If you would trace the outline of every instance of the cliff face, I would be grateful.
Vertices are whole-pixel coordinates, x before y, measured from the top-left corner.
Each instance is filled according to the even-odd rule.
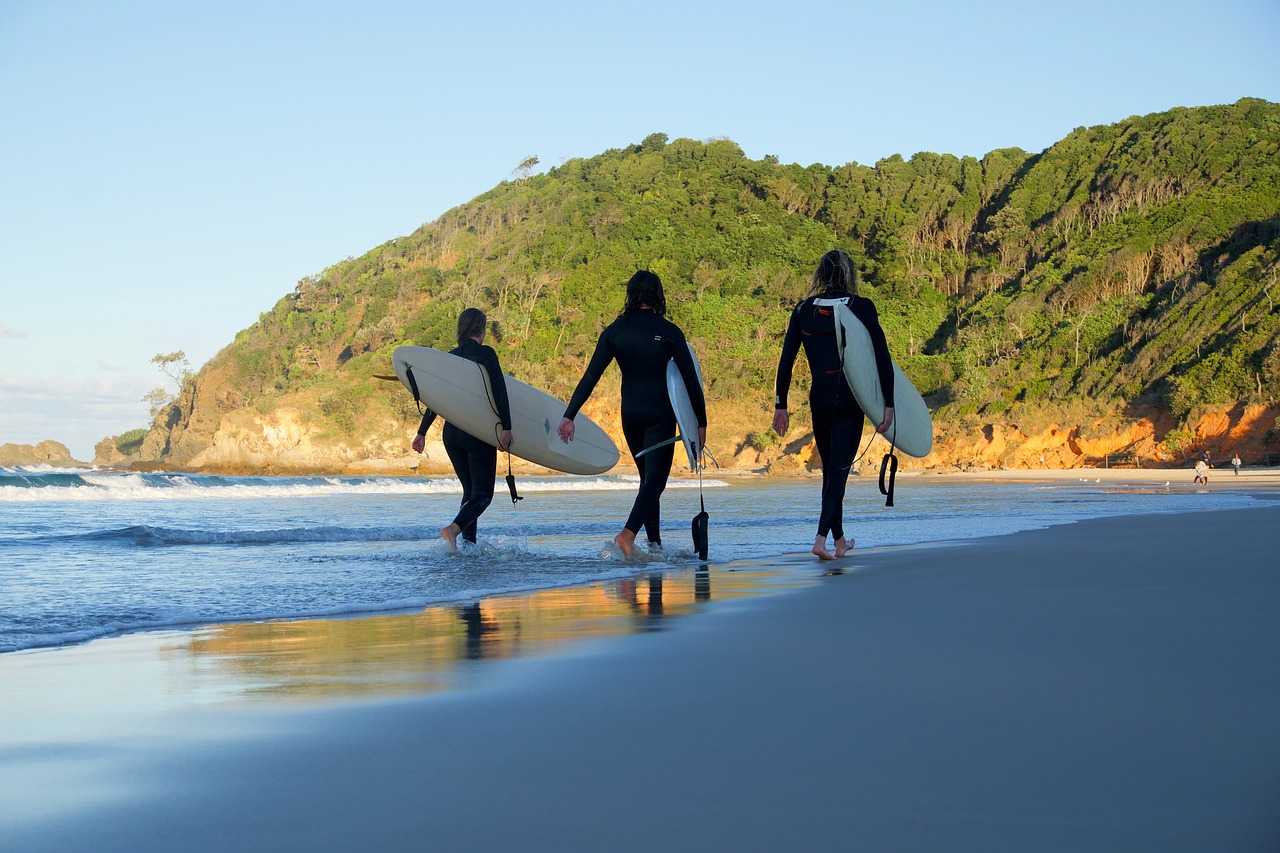
[[[87,467],[87,464],[73,459],[68,448],[60,442],[47,440],[34,445],[16,444],[7,443],[0,446],[0,466],[5,467],[48,465],[54,467]]]
[[[1248,465],[1280,464],[1280,406],[1234,406],[1202,413],[1188,429],[1178,430],[1174,418],[1158,409],[1130,419],[1098,418],[1079,423],[1049,423],[1034,429],[998,422],[935,423],[934,450],[922,460],[899,454],[900,470],[975,470],[1102,467],[1108,466],[1183,467],[1206,450],[1218,461],[1239,453]],[[391,419],[359,431],[359,437],[336,437],[303,409],[290,407],[263,414],[250,410],[225,415],[211,431],[188,425],[178,434],[183,455],[139,460],[129,466],[233,474],[452,475],[452,470],[439,438],[439,422],[429,433],[426,452],[419,456],[408,447],[418,422]],[[818,463],[811,433],[801,412],[788,436],[757,449],[769,413],[763,410],[743,416],[743,407],[712,403],[708,447],[726,472],[795,475],[817,470]],[[594,400],[585,411],[608,431],[623,452],[618,471],[632,471],[614,407]],[[856,466],[861,474],[875,476],[889,444],[865,429],[862,454]],[[516,472],[541,473],[540,469],[513,457]],[[678,455],[675,473],[687,471]]]

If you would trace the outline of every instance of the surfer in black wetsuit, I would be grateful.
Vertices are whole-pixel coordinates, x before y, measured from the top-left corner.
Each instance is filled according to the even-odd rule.
[[[624,435],[640,476],[640,488],[624,528],[614,539],[626,559],[633,557],[636,533],[644,526],[650,543],[660,547],[660,499],[666,485],[674,455],[674,443],[662,444],[676,436],[677,425],[667,389],[666,366],[673,357],[686,385],[698,422],[698,444],[705,445],[707,419],[703,391],[683,332],[666,318],[665,298],[660,278],[650,271],[638,271],[628,282],[626,299],[622,314],[602,332],[591,361],[571,397],[558,431],[566,444],[574,438],[574,419],[612,360],[617,360],[621,374],[621,418]],[[649,448],[655,448],[636,459],[636,455]]]
[[[844,537],[842,506],[847,480],[862,435],[864,414],[845,378],[837,348],[833,301],[844,301],[869,332],[886,409],[881,413],[871,413],[878,432],[884,433],[893,422],[893,365],[873,302],[856,294],[858,275],[847,253],[835,249],[822,256],[813,277],[809,296],[795,307],[790,318],[777,371],[774,428],[779,435],[785,435],[789,425],[787,401],[795,358],[803,345],[812,376],[809,396],[815,441],[823,468],[821,510],[812,553],[824,560],[834,559],[825,544],[828,532],[834,536],[835,557],[843,557],[853,546],[853,539]]]
[[[495,350],[483,344],[487,320],[486,315],[477,308],[467,308],[459,315],[457,329],[458,346],[450,353],[482,365],[488,373],[496,411],[503,428],[497,436],[498,448],[468,434],[450,423],[445,423],[442,435],[444,446],[463,489],[461,506],[454,520],[439,532],[452,552],[457,553],[456,539],[460,533],[465,541],[476,543],[477,519],[492,502],[496,475],[497,449],[509,450],[512,443],[510,408],[503,374]],[[415,452],[422,452],[425,446],[425,434],[438,415],[428,407],[411,446]]]

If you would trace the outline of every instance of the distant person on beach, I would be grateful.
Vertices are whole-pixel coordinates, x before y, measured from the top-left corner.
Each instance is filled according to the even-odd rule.
[[[794,362],[802,345],[812,373],[809,394],[815,440],[823,471],[820,514],[812,552],[824,561],[842,557],[853,547],[854,538],[845,536],[842,507],[848,477],[861,439],[865,417],[844,375],[837,348],[833,304],[842,300],[865,326],[871,338],[885,407],[883,412],[869,413],[878,432],[883,433],[893,424],[894,376],[886,341],[873,301],[857,295],[858,273],[849,256],[843,250],[832,250],[822,256],[812,278],[809,294],[791,313],[777,370],[773,430],[784,436],[789,428],[788,396]],[[827,534],[834,537],[834,556],[826,549]]]
[[[641,479],[638,493],[623,529],[613,539],[626,560],[633,558],[635,537],[643,526],[651,548],[660,548],[660,499],[667,483],[674,455],[677,426],[667,388],[666,371],[668,362],[673,358],[683,377],[698,421],[698,443],[705,446],[707,421],[702,388],[683,332],[666,317],[666,301],[660,277],[643,269],[635,273],[627,283],[624,310],[601,334],[593,355],[568,404],[557,432],[566,444],[573,439],[575,432],[574,418],[590,396],[610,362],[616,360],[621,373],[621,418],[624,435]]]
[[[460,508],[454,520],[439,532],[452,553],[457,553],[457,539],[460,534],[466,542],[476,543],[477,520],[492,502],[496,475],[497,449],[509,450],[512,443],[510,407],[503,374],[495,350],[483,344],[487,326],[487,317],[481,310],[471,307],[462,311],[457,322],[457,346],[450,353],[482,365],[489,375],[495,405],[502,428],[497,437],[498,449],[446,422],[443,428],[443,444],[464,491]],[[421,453],[425,446],[425,435],[438,415],[428,407],[411,446],[415,452]]]
[[[1207,473],[1209,466],[1203,458],[1196,463],[1195,469],[1196,473],[1194,483],[1208,485]]]
[[[1239,474],[1242,461],[1237,452],[1235,453],[1230,461],[1235,475],[1238,476]]]

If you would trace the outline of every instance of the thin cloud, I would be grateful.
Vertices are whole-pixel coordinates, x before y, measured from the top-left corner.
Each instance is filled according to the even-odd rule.
[[[88,379],[84,380],[64,378],[40,378],[0,374],[0,400],[7,404],[24,403],[38,404],[59,403],[72,407],[82,406],[88,404],[136,404],[151,386],[144,381],[112,381]]]
[[[0,338],[8,338],[12,339],[21,338],[25,338],[29,335],[26,331],[15,330],[3,325],[0,325]]]

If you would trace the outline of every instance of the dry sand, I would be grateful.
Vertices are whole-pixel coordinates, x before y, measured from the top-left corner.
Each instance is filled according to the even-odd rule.
[[[158,690],[145,714],[121,715],[97,704],[106,684],[131,697],[152,689],[157,667],[208,665],[122,653],[129,645],[162,648],[165,635],[136,635],[54,653],[0,656],[0,679],[29,686],[2,712],[19,725],[0,740],[0,848],[8,850],[533,850],[1280,851],[1280,561],[1276,554],[1279,502],[1248,510],[1113,518],[967,543],[861,552],[843,561],[844,574],[822,576],[816,562],[779,560],[807,582],[757,597],[712,597],[682,619],[654,614],[651,589],[645,631],[606,634],[546,654],[478,662],[448,688],[424,694],[315,703],[272,700],[224,705]],[[56,689],[34,679],[34,660],[68,676]],[[299,668],[284,641],[271,653],[282,668]],[[712,568],[711,585],[732,584],[733,566]],[[244,689],[247,675],[240,669],[225,689]]]

